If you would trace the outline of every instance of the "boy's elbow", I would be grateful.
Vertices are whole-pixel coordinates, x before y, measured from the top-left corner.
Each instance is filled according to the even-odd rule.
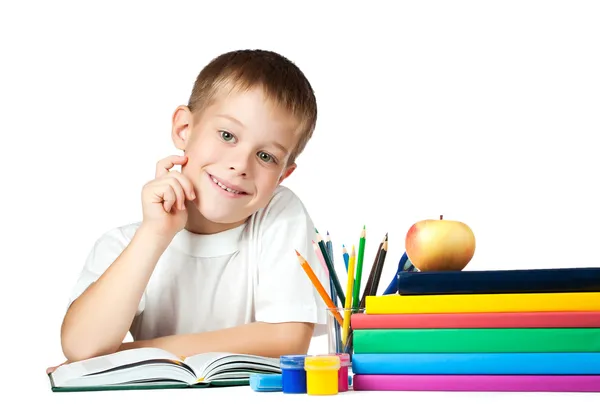
[[[74,362],[88,359],[97,355],[97,351],[92,348],[91,344],[74,334],[70,330],[62,328],[61,337],[61,345],[64,356],[69,361]]]
[[[60,337],[62,350],[65,357],[68,361],[73,362],[89,359],[98,356],[114,352],[114,350],[101,348],[91,335],[86,335],[85,332],[80,332],[66,321],[62,324]]]
[[[285,323],[278,326],[276,339],[278,346],[280,355],[293,354],[305,354],[308,352],[314,329],[314,324],[310,323]]]
[[[63,334],[61,337],[61,345],[63,353],[66,359],[71,362],[80,361],[115,352],[112,350],[103,350],[93,343],[83,338],[79,338]]]

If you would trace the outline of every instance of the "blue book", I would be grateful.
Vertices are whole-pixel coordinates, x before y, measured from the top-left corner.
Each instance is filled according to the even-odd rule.
[[[526,269],[504,270],[417,272],[398,272],[396,276],[397,293],[404,295],[448,294],[482,294],[505,293],[544,293],[567,292],[600,292],[600,268],[587,268]]]

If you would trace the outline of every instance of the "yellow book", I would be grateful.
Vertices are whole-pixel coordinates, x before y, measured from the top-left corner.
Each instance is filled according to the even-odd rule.
[[[563,292],[559,293],[526,293],[504,294],[464,294],[442,295],[402,295],[366,296],[365,314],[412,314],[435,313],[472,313],[495,312],[552,312],[585,311],[600,311],[600,292]]]

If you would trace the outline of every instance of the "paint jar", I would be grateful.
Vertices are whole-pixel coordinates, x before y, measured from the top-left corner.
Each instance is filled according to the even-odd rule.
[[[305,357],[305,363],[307,391],[308,395],[334,395],[338,393],[339,384],[338,375],[340,367],[340,357],[333,355],[321,355],[317,356]]]
[[[341,353],[337,354],[340,360],[340,368],[338,372],[338,391],[343,392],[348,391],[349,387],[349,367],[351,366],[350,355],[345,353]]]
[[[305,362],[306,355],[282,355],[280,358],[280,365],[282,377],[282,392],[288,394],[301,394],[307,392]]]

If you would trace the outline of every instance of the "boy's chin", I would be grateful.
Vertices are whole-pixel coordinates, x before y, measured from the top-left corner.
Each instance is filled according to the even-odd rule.
[[[231,212],[223,211],[223,209],[215,209],[210,208],[206,209],[200,209],[201,215],[207,220],[213,223],[225,225],[230,225],[243,222],[251,215],[250,213],[238,212],[235,213]]]

